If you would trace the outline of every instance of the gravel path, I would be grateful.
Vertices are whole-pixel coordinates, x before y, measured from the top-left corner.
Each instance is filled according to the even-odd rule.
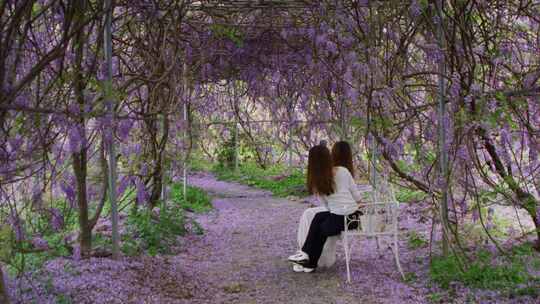
[[[379,258],[376,252],[358,252],[360,247],[366,248],[365,243],[374,243],[374,241],[363,241],[362,246],[356,244],[352,264],[354,283],[350,285],[346,284],[345,266],[342,247],[338,245],[338,261],[334,267],[308,274],[293,272],[285,258],[296,250],[296,232],[298,221],[307,204],[272,197],[268,192],[253,189],[243,185],[218,181],[209,175],[191,176],[190,184],[204,189],[216,198],[212,201],[216,210],[198,219],[205,230],[204,236],[187,240],[186,251],[175,257],[179,263],[189,262],[202,278],[211,282],[209,293],[214,295],[209,299],[191,299],[191,303],[337,303],[423,303],[411,288],[401,282],[390,255]]]

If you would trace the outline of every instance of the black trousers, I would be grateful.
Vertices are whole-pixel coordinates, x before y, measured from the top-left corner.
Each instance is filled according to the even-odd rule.
[[[309,255],[309,263],[304,266],[311,268],[316,268],[319,259],[322,253],[327,237],[338,235],[344,230],[344,216],[335,214],[326,211],[317,213],[312,220],[306,240],[301,250]],[[352,222],[348,229],[354,229]]]

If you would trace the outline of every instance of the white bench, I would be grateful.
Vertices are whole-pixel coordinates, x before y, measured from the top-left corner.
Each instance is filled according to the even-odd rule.
[[[375,237],[377,242],[377,249],[379,249],[379,238],[385,236],[391,237],[391,246],[399,273],[404,279],[404,274],[399,260],[398,241],[398,225],[399,203],[396,199],[392,188],[386,183],[371,192],[371,202],[359,205],[360,215],[355,214],[344,217],[345,228],[341,235],[345,252],[347,275],[347,281],[351,283],[350,270],[351,249],[352,245],[349,241],[350,237],[358,236],[363,237]],[[357,224],[357,227],[353,229],[350,228],[353,224]]]

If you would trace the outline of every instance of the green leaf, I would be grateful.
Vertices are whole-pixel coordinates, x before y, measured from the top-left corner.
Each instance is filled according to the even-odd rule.
[[[14,233],[12,229],[9,225],[4,224],[0,228],[0,261],[7,263],[11,259],[13,252]]]

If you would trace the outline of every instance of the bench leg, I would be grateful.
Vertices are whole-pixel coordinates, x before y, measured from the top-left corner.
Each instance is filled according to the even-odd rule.
[[[392,246],[396,264],[399,271],[401,275],[402,279],[406,279],[405,278],[400,262],[399,258],[398,239],[397,234],[394,234],[394,242],[393,246]]]
[[[349,250],[350,250],[348,242],[348,238],[347,233],[344,233],[343,236],[343,244],[345,252],[346,265],[347,275],[347,282],[349,283],[351,282],[350,271],[350,254]]]

